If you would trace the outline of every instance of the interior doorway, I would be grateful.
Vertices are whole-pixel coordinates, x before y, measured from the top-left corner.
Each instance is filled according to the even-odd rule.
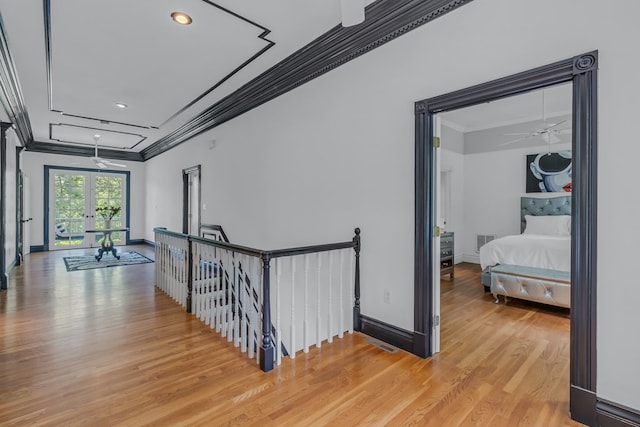
[[[566,82],[572,82],[572,134],[573,170],[571,258],[571,283],[581,283],[571,293],[570,405],[572,418],[591,425],[595,421],[596,341],[597,221],[597,77],[598,55],[595,51],[455,92],[416,102],[415,109],[416,172],[415,199],[415,260],[414,353],[426,358],[432,354],[431,341],[434,320],[432,307],[433,275],[432,233],[436,224],[434,179],[433,116],[441,112],[503,98]]]
[[[434,133],[439,140],[435,155],[436,209],[441,242],[439,246],[434,233],[434,257],[435,273],[441,270],[443,283],[434,274],[434,317],[442,319],[433,329],[432,354],[439,351],[437,334],[448,316],[437,311],[437,302],[442,296],[440,285],[449,293],[455,289],[453,275],[455,264],[465,262],[485,273],[474,287],[479,292],[477,304],[495,299],[489,292],[483,294],[483,287],[488,290],[490,269],[498,265],[517,265],[521,268],[533,268],[542,273],[554,272],[567,277],[570,271],[570,228],[557,235],[550,234],[559,230],[540,230],[540,236],[532,229],[524,234],[522,225],[526,215],[548,220],[565,219],[569,205],[550,212],[545,210],[539,213],[521,209],[533,197],[540,207],[547,201],[554,204],[567,203],[571,195],[571,84],[562,84],[490,102],[440,113],[434,117]],[[522,296],[522,299],[566,307],[569,301],[569,284],[535,280],[519,277],[502,290],[496,288],[496,295]],[[532,289],[547,288],[556,298],[545,299],[532,294],[519,294],[515,289],[522,280]],[[557,169],[551,167],[560,155],[570,163]],[[445,231],[448,240],[441,238]]]
[[[183,170],[183,233],[197,236],[200,234],[201,218],[201,170],[201,166],[197,165]]]
[[[31,231],[31,221],[34,219],[31,217],[30,196],[30,180],[28,176],[22,172],[20,174],[20,182],[19,186],[20,194],[20,205],[21,216],[20,220],[21,234],[20,232],[21,240],[21,258],[23,258],[30,253]]]
[[[86,230],[112,228],[127,228],[128,173],[124,172],[101,172],[78,169],[68,169],[48,168],[48,218],[46,231],[48,239],[48,250],[54,250],[98,247],[103,236],[99,233],[88,233]],[[115,244],[126,244],[126,232],[113,232],[111,236],[112,240]]]

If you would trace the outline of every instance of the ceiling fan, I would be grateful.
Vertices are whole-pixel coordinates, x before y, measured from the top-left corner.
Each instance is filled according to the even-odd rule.
[[[94,165],[98,168],[103,169],[110,167],[118,167],[125,168],[126,165],[114,162],[110,160],[102,158],[98,156],[98,142],[100,138],[100,135],[96,134],[93,136],[94,142],[94,156],[89,158]]]
[[[530,132],[520,133],[505,133],[504,136],[518,136],[518,138],[501,144],[502,145],[507,145],[511,144],[532,138],[539,138],[549,145],[557,143],[562,141],[560,135],[568,134],[572,133],[570,128],[564,129],[557,129],[557,127],[569,121],[565,120],[555,123],[547,123],[546,117],[545,100],[545,92],[543,89],[542,94],[542,121],[545,125]]]

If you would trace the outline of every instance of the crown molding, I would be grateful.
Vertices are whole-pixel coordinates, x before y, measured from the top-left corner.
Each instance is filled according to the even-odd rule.
[[[8,117],[15,125],[15,129],[22,145],[28,148],[33,141],[33,135],[21,88],[12,56],[9,49],[4,23],[0,15],[0,101]]]
[[[51,154],[68,155],[87,157],[95,156],[94,147],[82,146],[77,145],[73,146],[62,144],[57,144],[37,141],[33,141],[28,147],[28,151],[33,152],[38,152]],[[100,149],[99,152],[100,156],[112,160],[116,160],[135,161],[139,162],[144,161],[140,153],[119,150],[105,149]]]

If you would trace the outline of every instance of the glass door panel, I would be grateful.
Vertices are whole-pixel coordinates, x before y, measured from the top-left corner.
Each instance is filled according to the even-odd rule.
[[[97,214],[95,224],[96,229],[117,229],[126,227],[123,214],[125,210],[123,194],[124,180],[122,176],[110,175],[95,175],[94,180],[94,201]],[[126,236],[124,232],[113,232],[110,237],[115,244],[124,244],[126,240]],[[98,240],[102,238],[102,235],[95,234]]]
[[[50,186],[49,191],[49,249],[65,249],[99,247],[104,234],[93,232],[87,233],[86,230],[117,229],[126,227],[126,176],[122,174],[84,171],[67,171],[63,169],[51,169],[49,177]],[[121,245],[126,243],[126,232],[113,232],[111,236],[113,243]]]
[[[86,200],[87,192],[87,180],[85,176],[81,174],[75,174],[55,172],[53,179],[53,191],[55,196],[53,200],[54,205],[53,214],[53,221],[50,221],[51,232],[53,239],[49,240],[53,242],[53,248],[62,248],[85,247],[86,212],[87,212]]]

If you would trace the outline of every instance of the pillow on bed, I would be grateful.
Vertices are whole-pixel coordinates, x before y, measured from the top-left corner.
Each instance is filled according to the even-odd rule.
[[[570,236],[571,230],[571,215],[539,216],[525,215],[526,227],[523,234],[529,234],[544,235],[564,237]]]

